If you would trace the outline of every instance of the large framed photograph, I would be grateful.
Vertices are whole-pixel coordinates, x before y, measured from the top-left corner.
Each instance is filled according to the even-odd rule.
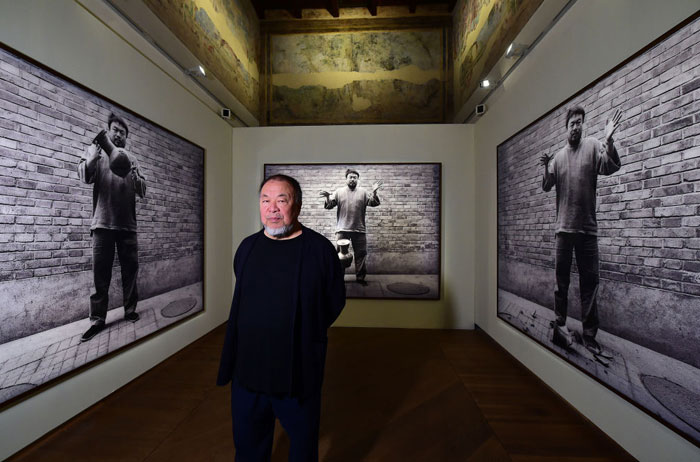
[[[700,437],[700,15],[693,16],[498,146],[497,150],[498,206],[498,317],[590,375],[697,445]]]
[[[440,246],[441,163],[360,163],[356,164],[264,164],[264,177],[282,173],[296,178],[302,187],[303,205],[299,219],[301,223],[323,234],[336,246],[340,258],[346,269],[346,290],[348,298],[403,299],[429,299],[436,300],[440,298]]]
[[[9,406],[16,401],[107,356],[203,310],[204,188],[204,149],[10,49],[0,48],[0,283],[0,406]]]

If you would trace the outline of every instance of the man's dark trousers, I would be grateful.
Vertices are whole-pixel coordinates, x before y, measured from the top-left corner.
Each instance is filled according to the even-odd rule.
[[[556,274],[555,309],[556,321],[558,325],[565,325],[568,308],[568,293],[573,254],[575,253],[579,278],[583,335],[589,337],[596,337],[599,323],[597,307],[597,295],[599,283],[599,261],[597,236],[580,233],[571,233],[561,232],[556,234],[556,253],[555,270]]]
[[[92,231],[93,237],[93,265],[95,292],[90,298],[90,319],[93,324],[105,323],[109,300],[109,290],[112,274],[112,267],[114,262],[115,246],[118,254],[121,271],[125,315],[135,311],[138,299],[137,281],[138,269],[138,245],[136,232],[111,230],[98,228]]]
[[[288,397],[277,397],[248,390],[239,384],[234,377],[231,387],[231,400],[233,423],[233,435],[235,447],[235,462],[270,462],[273,441],[275,417],[279,419],[290,439],[289,462],[318,462],[318,445],[320,421],[320,406],[321,396],[320,391],[311,397],[304,400]]]
[[[367,244],[366,233],[357,232],[337,231],[336,233],[337,239],[347,239],[351,241],[354,256],[356,279],[362,281],[365,279],[367,272],[366,262],[367,250]]]

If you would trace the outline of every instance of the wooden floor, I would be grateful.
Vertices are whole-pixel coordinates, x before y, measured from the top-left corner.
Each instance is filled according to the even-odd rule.
[[[329,348],[323,397],[320,448],[321,461],[421,461],[558,461],[628,461],[631,457],[536,378],[481,331],[332,328],[329,333]],[[15,456],[11,461],[233,461],[234,449],[231,436],[229,387],[216,387],[214,383],[224,331],[221,326]],[[289,442],[278,425],[272,461],[285,461]]]

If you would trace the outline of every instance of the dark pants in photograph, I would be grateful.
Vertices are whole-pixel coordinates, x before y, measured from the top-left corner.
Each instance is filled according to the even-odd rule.
[[[558,325],[565,325],[568,311],[568,293],[573,254],[575,254],[579,277],[583,335],[593,337],[597,334],[599,323],[597,307],[597,295],[599,283],[599,261],[597,236],[578,233],[565,233],[561,232],[556,234],[556,254],[555,269],[556,275],[555,308],[556,321]]]
[[[321,392],[303,401],[289,397],[276,397],[247,390],[234,379],[232,382],[231,397],[235,462],[269,462],[271,457],[275,420],[276,416],[288,435],[290,443],[288,462],[317,462],[320,419]]]
[[[336,234],[338,239],[347,239],[351,241],[352,248],[354,256],[356,279],[362,281],[365,279],[367,272],[366,264],[367,250],[367,244],[366,233],[337,231]]]
[[[96,229],[92,231],[93,243],[93,267],[95,292],[90,298],[90,319],[93,324],[104,324],[109,304],[109,288],[111,282],[115,251],[115,246],[121,269],[123,295],[125,315],[135,311],[138,299],[137,281],[138,269],[138,245],[136,232],[101,229]]]

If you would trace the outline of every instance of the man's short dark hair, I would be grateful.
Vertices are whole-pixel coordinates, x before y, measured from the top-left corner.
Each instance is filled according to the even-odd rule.
[[[128,133],[129,131],[128,126],[123,118],[119,116],[114,113],[110,113],[109,117],[108,118],[108,128],[111,128],[112,123],[116,122],[120,124],[124,127],[126,132],[126,136],[128,137]]]
[[[302,202],[302,192],[301,187],[298,181],[294,178],[287,175],[281,174],[274,174],[264,179],[260,185],[259,189],[259,193],[260,193],[265,184],[270,181],[280,181],[285,182],[291,186],[293,190],[294,194],[294,201],[295,205],[301,206]]]
[[[566,127],[568,127],[569,120],[574,116],[577,115],[581,115],[582,117],[582,123],[585,119],[585,110],[580,106],[575,106],[568,109],[566,120]]]
[[[347,169],[345,174],[345,178],[347,178],[349,174],[353,173],[357,175],[358,179],[360,176],[359,172],[353,169]]]

